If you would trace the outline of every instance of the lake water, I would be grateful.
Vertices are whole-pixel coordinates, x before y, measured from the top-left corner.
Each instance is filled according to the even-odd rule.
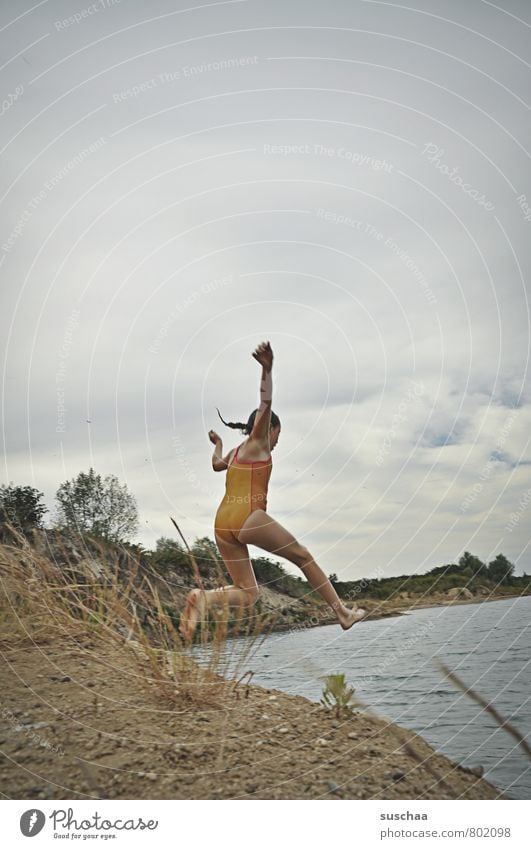
[[[363,622],[344,633],[338,626],[324,626],[301,631],[272,634],[255,652],[243,668],[254,670],[253,683],[320,701],[324,676],[333,673],[343,673],[360,698],[378,714],[420,734],[436,749],[466,766],[483,765],[484,777],[512,798],[531,799],[531,763],[515,739],[498,725],[482,708],[450,683],[436,665],[437,657],[489,702],[524,735],[531,733],[531,708],[530,641],[531,597],[484,603],[424,609],[399,617]]]

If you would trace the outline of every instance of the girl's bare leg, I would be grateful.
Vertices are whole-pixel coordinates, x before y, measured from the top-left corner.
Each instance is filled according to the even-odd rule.
[[[180,631],[183,637],[187,640],[191,639],[199,622],[205,615],[207,608],[224,607],[233,607],[241,609],[245,607],[254,605],[260,594],[246,545],[239,543],[230,544],[217,539],[218,547],[231,577],[234,581],[234,585],[229,585],[213,590],[204,591],[196,588],[190,592],[181,618]]]
[[[293,535],[263,510],[256,510],[249,515],[243,525],[238,535],[238,540],[246,545],[252,544],[283,557],[296,564],[302,570],[312,587],[317,591],[334,612],[343,629],[348,629],[365,615],[366,611],[361,608],[350,609],[345,606],[338,596],[334,588],[323,571],[315,561],[307,548],[299,543]]]

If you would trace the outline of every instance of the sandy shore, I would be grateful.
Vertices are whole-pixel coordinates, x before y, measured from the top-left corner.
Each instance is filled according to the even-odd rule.
[[[4,589],[10,601],[3,605],[0,632],[2,698],[0,708],[0,792],[8,799],[237,799],[497,799],[504,795],[481,777],[436,752],[421,736],[363,711],[339,718],[323,707],[304,698],[241,683],[228,682],[218,674],[208,677],[184,654],[169,654],[179,667],[170,671],[167,652],[140,650],[139,643],[130,642],[133,624],[135,639],[146,640],[145,628],[130,616],[132,603],[153,614],[147,626],[155,645],[171,647],[172,619],[151,587],[125,596],[120,582],[105,589],[105,623],[86,612],[78,619],[77,570],[65,577],[62,566],[33,551],[3,546],[1,560]],[[265,603],[278,612],[279,626],[298,629],[326,623],[327,611],[307,599],[297,600],[265,590]],[[477,602],[485,598],[454,601],[435,597],[397,600],[370,603],[369,619],[404,614],[420,607]],[[247,659],[240,674],[253,668]]]
[[[434,751],[422,737],[389,722],[360,712],[339,721],[328,710],[305,699],[253,686],[228,686],[191,699],[189,688],[164,699],[152,675],[153,668],[136,656],[129,647],[97,637],[74,640],[55,636],[42,644],[4,640],[1,684],[3,696],[0,714],[1,791],[5,799],[82,799],[87,798],[154,799],[310,799],[495,799],[504,797],[493,785]]]

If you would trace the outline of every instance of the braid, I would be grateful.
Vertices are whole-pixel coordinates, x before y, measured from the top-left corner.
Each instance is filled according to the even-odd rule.
[[[222,422],[227,426],[234,429],[239,429],[247,433],[247,423],[230,422],[226,422],[221,415],[219,409],[215,407]]]

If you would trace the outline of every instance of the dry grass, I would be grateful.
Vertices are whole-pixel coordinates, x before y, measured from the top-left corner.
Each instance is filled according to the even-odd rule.
[[[35,775],[53,783],[55,798],[168,798],[325,798],[332,784],[348,798],[441,798],[495,798],[500,794],[490,785],[459,769],[415,735],[388,722],[360,714],[342,723],[302,698],[250,687],[252,654],[271,630],[273,619],[246,610],[233,617],[223,610],[197,630],[197,645],[204,658],[199,665],[179,634],[175,613],[184,600],[165,579],[152,572],[133,554],[93,539],[75,542],[84,551],[75,555],[67,537],[57,533],[50,548],[32,544],[14,528],[10,529],[13,544],[0,545],[0,650],[18,665],[18,674],[8,679],[13,690],[12,707],[26,705],[26,681],[39,678],[43,704],[51,708],[50,717],[30,702],[31,719],[50,719],[47,734],[67,750],[64,758],[36,751],[30,769],[16,768],[18,740],[10,733],[10,790],[16,798],[35,798]],[[76,665],[80,645],[106,660],[97,690],[89,690],[97,675]],[[48,644],[47,652],[66,679],[64,686],[53,676],[42,676],[40,652],[16,650]],[[79,565],[84,557],[106,562],[110,571],[103,580],[88,579]],[[106,670],[113,666],[126,671],[109,685]],[[198,566],[187,545],[196,584],[201,586]],[[225,583],[221,562],[216,561],[219,586]],[[146,762],[157,779],[156,786],[146,777]],[[397,784],[388,772],[398,768],[403,776]],[[131,749],[113,742],[130,738]],[[95,728],[83,718],[96,717]],[[66,700],[58,712],[55,707],[58,700]]]
[[[203,705],[222,706],[228,697],[237,698],[246,694],[252,672],[248,671],[248,663],[254,651],[270,632],[274,618],[245,610],[233,619],[228,609],[218,611],[199,627],[195,647],[200,646],[200,665],[195,658],[195,651],[184,643],[178,629],[175,612],[182,607],[182,599],[162,576],[148,573],[136,557],[127,551],[125,575],[118,548],[90,537],[91,547],[100,550],[100,559],[111,573],[104,581],[87,579],[65,544],[59,543],[62,555],[54,560],[39,553],[15,527],[7,525],[15,543],[0,548],[0,645],[12,647],[49,643],[60,635],[74,642],[90,637],[94,641],[113,641],[128,648],[138,661],[137,665],[167,705],[183,699]],[[201,576],[195,559],[185,540],[197,586],[202,587]],[[224,582],[221,564],[216,560],[220,587]]]

